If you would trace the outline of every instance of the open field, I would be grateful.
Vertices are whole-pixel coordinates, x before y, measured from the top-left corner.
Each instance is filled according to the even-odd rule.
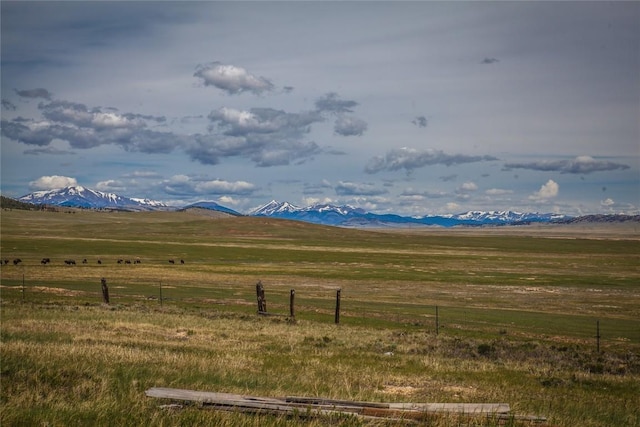
[[[114,213],[83,211],[37,212],[13,210],[1,212],[1,257],[11,261],[0,269],[2,332],[0,425],[186,425],[297,425],[301,420],[264,418],[188,407],[178,411],[163,410],[143,393],[149,387],[170,387],[269,396],[302,395],[341,399],[404,402],[508,402],[516,413],[545,415],[554,426],[640,425],[640,237],[638,224],[552,227],[546,226],[464,229],[353,230],[262,218],[213,218],[188,212]],[[269,313],[288,315],[290,289],[296,290],[296,321],[256,315],[255,283],[264,283]],[[360,425],[358,420],[311,420],[310,425]],[[112,304],[101,304],[100,278],[107,279]],[[336,290],[342,289],[340,325],[333,324]],[[429,420],[427,425],[460,425],[461,420],[445,417]],[[601,337],[597,353],[597,321]],[[65,265],[65,259],[74,259],[77,265]]]

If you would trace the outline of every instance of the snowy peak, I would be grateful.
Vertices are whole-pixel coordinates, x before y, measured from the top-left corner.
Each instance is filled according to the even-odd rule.
[[[250,214],[254,216],[278,216],[278,214],[283,214],[295,212],[300,210],[300,208],[287,202],[279,202],[275,200],[271,200],[270,202],[264,205],[253,210]]]
[[[99,209],[148,210],[158,209],[168,207],[160,202],[147,199],[134,199],[121,196],[111,193],[106,193],[79,186],[70,186],[65,188],[45,191],[39,191],[20,197],[19,201],[36,204],[45,204],[58,206],[88,208]]]

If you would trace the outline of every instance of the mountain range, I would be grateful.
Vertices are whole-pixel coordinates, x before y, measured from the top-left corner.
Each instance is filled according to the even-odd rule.
[[[308,222],[318,224],[349,227],[390,227],[435,226],[447,227],[456,226],[505,225],[566,221],[572,218],[565,215],[546,213],[521,213],[510,211],[473,211],[452,215],[405,216],[393,214],[376,214],[348,205],[338,206],[326,204],[318,204],[301,208],[287,202],[272,201],[251,211],[246,215],[278,218]],[[124,210],[129,211],[174,210],[197,208],[215,211],[234,216],[239,216],[243,214],[211,201],[202,201],[179,208],[169,206],[161,202],[146,199],[130,198],[94,190],[80,186],[72,186],[55,190],[34,192],[21,197],[19,201],[33,204],[96,209]]]

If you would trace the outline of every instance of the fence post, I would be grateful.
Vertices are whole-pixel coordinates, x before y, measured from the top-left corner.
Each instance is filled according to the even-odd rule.
[[[295,291],[296,290],[292,289],[290,291],[290,317],[292,320],[295,319],[295,312],[294,305],[295,295]]]
[[[264,288],[260,280],[256,285],[257,300],[258,306],[258,312],[259,314],[263,314],[267,312],[266,300]]]
[[[109,293],[106,279],[102,277],[101,281],[101,285],[102,291],[103,301],[105,304],[109,304]]]
[[[436,304],[435,311],[435,317],[436,335],[440,334],[439,333],[439,312],[438,307]]]
[[[597,320],[597,329],[596,333],[597,343],[597,352],[600,353],[600,337],[601,339],[600,330],[600,322],[601,321]]]
[[[336,295],[336,299],[335,318],[335,324],[339,324],[340,318],[340,305],[341,293],[341,289],[338,289]]]

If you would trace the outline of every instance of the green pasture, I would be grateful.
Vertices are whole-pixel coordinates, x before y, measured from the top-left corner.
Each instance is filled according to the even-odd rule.
[[[577,233],[562,237],[486,230],[386,231],[345,229],[263,218],[233,217],[215,219],[188,212],[129,213],[84,211],[48,212],[6,210],[1,212],[1,256],[10,262],[0,267],[1,363],[0,425],[298,425],[302,420],[264,418],[188,407],[171,412],[144,396],[145,388],[161,386],[273,396],[301,395],[360,400],[431,402],[507,402],[516,412],[545,415],[556,426],[638,425],[640,416],[636,398],[640,391],[640,249],[637,235],[597,238]],[[265,285],[269,317],[256,315],[256,282]],[[441,417],[428,425],[496,425],[492,420],[472,421]],[[358,420],[314,420],[309,425],[362,425]],[[102,305],[101,278],[109,284],[110,305]],[[288,318],[290,290],[295,289],[295,320]],[[340,325],[334,324],[337,289],[341,290]],[[65,265],[64,259],[74,259],[77,265]],[[598,324],[600,352],[596,351]]]

